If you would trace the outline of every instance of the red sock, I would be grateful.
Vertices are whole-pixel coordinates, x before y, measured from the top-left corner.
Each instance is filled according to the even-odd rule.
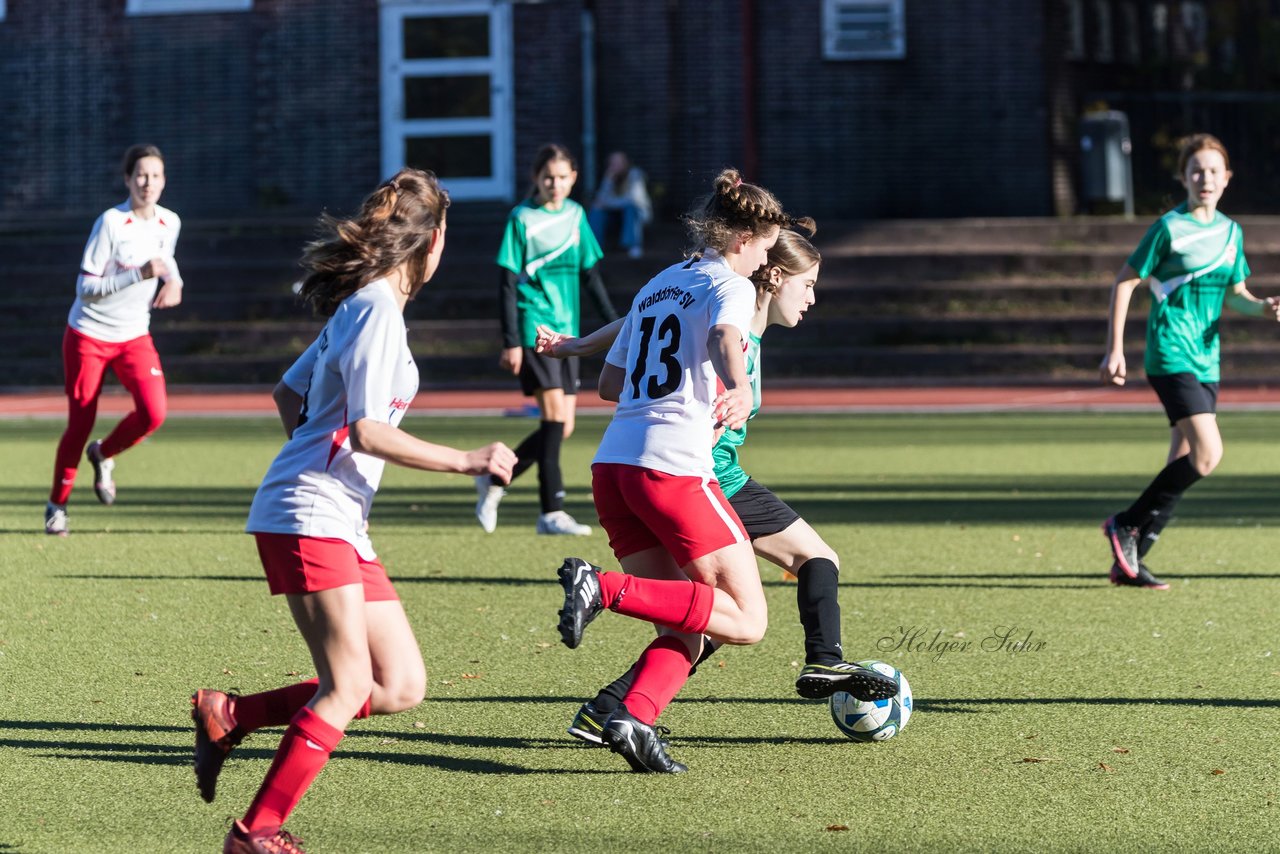
[[[282,826],[309,786],[327,762],[331,753],[343,737],[343,732],[327,723],[305,705],[295,715],[286,731],[265,779],[243,820],[248,830],[253,831]]]
[[[688,647],[678,637],[660,636],[651,643],[637,661],[635,679],[623,701],[631,715],[652,726],[661,713],[687,681],[692,661]]]
[[[715,589],[707,585],[688,581],[647,579],[621,573],[599,573],[603,600],[608,608],[624,615],[634,617],[686,633],[703,633],[710,619]]]
[[[280,726],[289,723],[297,712],[311,700],[318,686],[319,680],[315,678],[303,682],[273,690],[235,698],[231,707],[231,713],[237,728],[246,734],[265,727]],[[353,719],[362,719],[370,716],[371,698],[356,712]]]

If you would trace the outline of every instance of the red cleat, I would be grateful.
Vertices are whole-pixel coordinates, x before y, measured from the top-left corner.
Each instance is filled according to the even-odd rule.
[[[217,777],[229,753],[241,740],[243,735],[238,729],[230,708],[232,696],[216,690],[200,689],[191,699],[193,707],[192,714],[196,732],[194,760],[194,767],[198,788],[203,799],[208,803],[214,800]]]
[[[278,828],[254,832],[248,830],[241,821],[236,820],[224,841],[223,854],[306,854],[300,846],[301,841],[282,829]]]

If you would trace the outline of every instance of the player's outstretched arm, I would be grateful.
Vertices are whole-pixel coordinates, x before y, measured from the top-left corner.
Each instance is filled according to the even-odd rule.
[[[536,331],[537,337],[535,344],[536,352],[545,354],[554,358],[566,358],[576,356],[588,356],[607,350],[614,342],[624,321],[620,318],[588,335],[580,337],[569,336],[555,331],[544,325],[538,326]]]
[[[1274,298],[1258,298],[1249,292],[1244,282],[1238,282],[1226,296],[1226,304],[1235,311],[1248,316],[1264,317],[1280,321],[1280,299]]]
[[[1111,291],[1108,319],[1108,328],[1105,353],[1099,368],[1101,381],[1105,384],[1125,385],[1127,369],[1123,348],[1124,327],[1131,298],[1135,289],[1141,284],[1142,280],[1133,269],[1126,264],[1119,273]]]
[[[392,425],[369,418],[362,418],[350,425],[349,435],[353,449],[403,467],[436,472],[449,472],[472,475],[488,474],[497,476],[505,483],[509,481],[516,458],[514,453],[500,441],[474,450],[464,451],[424,441]]]

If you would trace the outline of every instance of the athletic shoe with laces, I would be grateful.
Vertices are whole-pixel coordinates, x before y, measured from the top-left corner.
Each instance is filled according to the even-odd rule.
[[[671,759],[666,752],[667,743],[661,738],[671,732],[664,726],[649,726],[631,715],[623,703],[609,717],[603,731],[603,739],[612,751],[624,757],[634,771],[641,773],[684,773],[688,767]]]
[[[795,684],[797,693],[807,699],[821,699],[829,697],[837,691],[843,691],[864,702],[891,698],[898,693],[899,687],[897,681],[874,670],[843,660],[830,663],[808,663],[803,667]]]
[[[93,468],[94,474],[93,484],[95,493],[99,501],[105,505],[112,505],[116,497],[116,489],[112,475],[115,463],[113,459],[106,458],[102,455],[101,442],[96,440],[87,445],[86,456]]]
[[[573,719],[567,732],[577,738],[594,746],[604,746],[603,730],[610,713],[598,711],[590,700],[581,706]]]
[[[281,828],[255,832],[249,831],[242,821],[236,820],[224,841],[223,854],[306,854],[301,847],[302,841]]]
[[[499,503],[506,494],[506,490],[502,487],[492,484],[490,476],[486,474],[474,477],[477,494],[475,513],[481,527],[487,533],[491,533],[495,530],[497,522],[497,511]]]
[[[45,513],[45,534],[63,537],[67,537],[69,533],[68,519],[65,505],[59,505],[47,501]]]
[[[559,510],[542,514],[537,523],[536,532],[541,535],[554,535],[587,536],[591,534],[591,526],[579,523],[563,510]]]
[[[579,558],[566,558],[557,572],[565,595],[563,608],[558,612],[560,617],[558,627],[563,643],[571,649],[578,648],[585,628],[604,609],[598,568]]]
[[[1113,563],[1110,573],[1110,580],[1112,584],[1122,586],[1131,586],[1148,589],[1159,590],[1169,590],[1169,584],[1153,575],[1145,563],[1139,560],[1139,570],[1136,578],[1129,578],[1121,569],[1117,563]]]
[[[1140,528],[1120,525],[1112,515],[1102,524],[1102,530],[1110,545],[1115,563],[1125,575],[1132,579],[1137,579],[1140,560],[1138,550],[1141,538]]]
[[[191,698],[193,708],[191,715],[195,725],[195,739],[194,768],[198,789],[203,800],[210,802],[214,801],[217,778],[228,755],[243,737],[230,710],[232,695],[216,690],[200,689]]]

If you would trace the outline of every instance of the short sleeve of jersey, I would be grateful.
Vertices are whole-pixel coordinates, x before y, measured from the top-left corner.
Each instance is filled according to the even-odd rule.
[[[1229,284],[1233,286],[1247,280],[1252,273],[1247,262],[1244,250],[1244,239],[1243,230],[1237,222],[1235,233],[1235,259]]]
[[[580,269],[584,271],[589,270],[597,264],[603,257],[603,252],[589,224],[587,216],[582,211],[578,221],[580,260]]]
[[[749,340],[751,323],[755,310],[755,289],[746,278],[735,276],[728,280],[718,283],[712,292],[708,320],[708,328],[720,325],[731,325],[739,329],[744,342]]]
[[[353,423],[364,417],[386,422],[392,409],[393,381],[397,359],[401,356],[404,333],[403,319],[389,306],[375,305],[359,312],[352,320],[338,344],[344,348],[339,359],[339,368],[347,394],[347,423]]]
[[[105,272],[113,253],[112,229],[106,220],[105,213],[96,220],[86,245],[81,264],[81,271],[96,276],[102,276]]]
[[[318,336],[311,344],[285,372],[282,378],[282,382],[291,389],[301,395],[305,395],[310,384],[310,380],[320,349],[321,336]]]
[[[1170,250],[1170,234],[1166,222],[1162,217],[1151,226],[1127,261],[1127,265],[1136,272],[1139,278],[1146,279]]]
[[[628,345],[631,335],[630,331],[634,315],[629,312],[625,317],[622,325],[619,329],[617,336],[606,355],[605,360],[610,365],[623,368],[627,367]]]
[[[501,245],[495,262],[501,267],[519,275],[523,272],[525,261],[525,238],[524,225],[514,210],[508,218]]]

